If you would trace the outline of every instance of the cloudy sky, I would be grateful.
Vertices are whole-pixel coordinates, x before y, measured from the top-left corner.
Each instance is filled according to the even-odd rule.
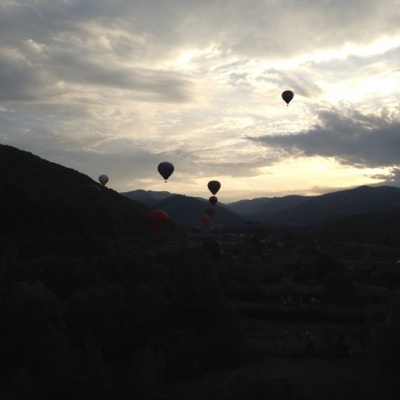
[[[314,195],[362,185],[388,184],[400,186],[400,2],[395,0],[46,0],[0,0],[0,141],[88,175],[96,180],[101,173],[110,177],[108,186],[120,192],[138,189],[161,190],[207,198],[211,195],[207,188],[208,180],[219,180],[222,185],[217,197],[223,202],[256,197],[295,194]],[[163,161],[173,162],[175,171],[166,184],[157,171],[157,165]],[[295,96],[288,107],[281,97],[283,90],[292,90]]]

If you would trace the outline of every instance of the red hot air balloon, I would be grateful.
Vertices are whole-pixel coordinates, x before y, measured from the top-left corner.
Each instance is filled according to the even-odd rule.
[[[208,188],[213,195],[217,195],[216,194],[220,189],[221,185],[219,181],[213,180],[208,182]]]
[[[289,90],[285,90],[282,94],[282,99],[286,102],[287,106],[293,98],[294,97],[294,93],[293,92]]]
[[[166,225],[168,221],[168,215],[165,211],[161,210],[153,210],[148,213],[148,217],[149,223],[152,229],[156,232],[158,232],[165,228]]]
[[[218,200],[216,196],[211,196],[209,199],[210,204],[213,206],[216,204]]]
[[[210,216],[207,214],[205,214],[201,216],[201,221],[204,223],[208,223],[210,219]]]
[[[161,162],[158,166],[158,171],[163,178],[164,178],[165,182],[167,182],[167,179],[171,176],[174,171],[174,166],[172,163],[165,161],[163,162]]]

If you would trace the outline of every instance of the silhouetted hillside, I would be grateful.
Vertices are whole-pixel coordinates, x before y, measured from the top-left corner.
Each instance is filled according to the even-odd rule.
[[[291,209],[300,206],[309,201],[312,197],[303,196],[295,195],[291,195],[289,196],[285,196],[281,198],[275,197],[270,200],[266,206],[262,209],[260,208],[258,212],[261,214],[266,212],[271,213],[277,213]]]
[[[227,206],[230,210],[240,215],[244,216],[253,215],[258,212],[262,211],[272,200],[272,198],[262,197],[261,198],[249,199],[240,200],[235,202],[229,203]]]
[[[318,225],[323,224],[336,218],[341,218],[346,216],[365,215],[371,215],[370,220],[372,224],[372,215],[392,210],[393,212],[400,211],[400,188],[386,186],[374,187],[362,186],[354,189],[345,190],[307,198],[299,205],[278,213],[272,212],[266,212],[262,214],[257,214],[259,218],[266,223],[296,226]]]
[[[100,188],[99,184],[87,176],[76,171],[42,159],[30,153],[8,146],[0,145],[0,162],[2,174],[2,180],[0,181],[2,218],[0,238],[31,238],[36,240],[40,238],[73,237],[87,237],[92,236],[113,238],[125,234],[141,234],[144,230],[149,229],[147,222],[148,207],[131,200],[108,188],[101,186],[101,193],[96,199],[89,197],[87,191],[88,185],[94,185]]]
[[[400,188],[385,186],[376,187],[362,186],[357,188],[339,191],[317,196],[289,196],[270,198],[259,198],[251,200],[243,200],[229,204],[229,208],[241,215],[246,215],[247,218],[258,219],[261,223],[273,226],[315,226],[327,223],[345,227],[347,217],[352,216],[354,221],[358,221],[356,226],[372,229],[375,225],[379,226],[386,217],[379,214],[396,215],[400,212]]]
[[[316,226],[328,223],[333,224],[338,217],[341,221],[336,224],[346,225],[342,218],[349,216],[357,217],[359,226],[367,226],[362,221],[368,217],[370,230],[375,224],[379,225],[384,217],[380,217],[379,214],[389,211],[394,215],[400,211],[400,188],[385,186],[374,187],[362,186],[357,188],[339,191],[317,196],[306,196],[294,195],[270,198],[258,198],[250,200],[242,200],[228,204],[217,203],[217,211],[210,222],[217,224],[241,225],[244,220],[257,219],[263,224],[271,226]],[[156,192],[134,191],[132,197],[154,208],[162,208],[166,210],[171,218],[179,225],[189,225],[198,224],[200,216],[204,214],[205,208],[209,205],[208,201],[181,195],[173,195],[167,192]],[[157,203],[156,198],[164,198]],[[226,214],[227,210],[234,214]]]
[[[174,194],[167,191],[148,191],[141,189],[127,192],[122,192],[121,194],[131,199],[146,205],[153,208],[161,201],[173,195]]]
[[[400,188],[387,186],[372,187],[368,186],[362,186],[354,189],[344,190],[313,197],[303,206],[308,207],[315,207],[322,208],[332,213],[343,214],[351,214],[363,212],[372,212],[388,210],[400,207]]]
[[[258,198],[250,200],[242,200],[228,204],[227,207],[231,210],[235,212],[240,215],[253,217],[254,218],[258,218],[259,215],[265,213],[273,213],[287,210],[302,204],[311,197],[296,195],[289,195],[289,196],[269,198],[267,197]]]

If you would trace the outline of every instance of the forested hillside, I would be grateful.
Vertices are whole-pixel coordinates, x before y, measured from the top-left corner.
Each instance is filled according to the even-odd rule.
[[[114,191],[105,187],[79,172],[42,159],[27,152],[24,152],[9,146],[0,146],[0,163],[3,176],[0,182],[1,197],[0,202],[3,212],[1,228],[1,237],[5,239],[15,239],[33,247],[42,245],[43,240],[53,253],[75,244],[79,245],[88,239],[99,238],[113,239],[127,234],[139,236],[145,234],[149,228],[147,222],[148,207],[130,200]],[[89,193],[94,188],[100,192]]]

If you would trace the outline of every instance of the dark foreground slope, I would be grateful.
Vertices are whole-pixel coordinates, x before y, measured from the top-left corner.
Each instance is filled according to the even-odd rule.
[[[2,173],[2,178],[0,182],[0,200],[2,215],[0,238],[24,238],[54,240],[55,238],[64,239],[71,237],[79,238],[98,237],[114,238],[128,234],[141,235],[147,228],[147,207],[123,196],[112,190],[101,186],[101,193],[95,200],[87,196],[86,189],[89,185],[100,185],[82,173],[45,160],[30,153],[22,151],[12,147],[1,145],[0,150],[0,166]]]

